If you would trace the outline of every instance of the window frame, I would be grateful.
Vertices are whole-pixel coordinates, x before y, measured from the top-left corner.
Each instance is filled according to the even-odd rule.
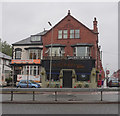
[[[79,39],[80,37],[80,30],[79,29],[75,29],[75,36],[74,34],[75,39]],[[79,32],[76,32],[77,31]],[[78,37],[77,38],[77,36],[78,36]]]
[[[31,42],[41,42],[41,36],[31,36]]]
[[[63,30],[58,30],[58,39],[62,39],[63,37]],[[61,33],[60,34],[60,32],[61,32]]]
[[[52,47],[52,49],[57,48],[57,55],[56,56],[64,56],[65,52],[65,51],[64,47]],[[51,56],[51,48],[50,46],[47,51],[48,51],[48,56]],[[52,53],[52,56],[55,57],[55,54],[56,53]],[[53,49],[52,51],[53,52]]]
[[[66,29],[64,30],[63,31],[63,39],[67,39],[68,37],[68,30]]]
[[[21,59],[22,53],[22,49],[20,48],[16,48],[15,51],[15,59]],[[17,52],[19,52],[19,56],[18,53]]]
[[[74,39],[75,35],[73,34],[75,34],[75,30],[74,29],[70,29],[70,39]]]
[[[41,50],[40,49],[29,49],[29,55],[28,56],[29,58],[28,59],[41,59]],[[34,56],[36,56],[34,57]],[[35,55],[34,54],[35,54]],[[36,57],[36,58],[35,58]]]
[[[86,57],[90,56],[90,47],[88,46],[76,46],[78,47],[74,47],[73,50],[73,55],[77,56],[80,57],[78,56],[82,57]],[[82,56],[78,55],[78,48],[80,48],[81,47],[85,48],[85,51],[84,56]],[[75,53],[74,51],[75,48]]]

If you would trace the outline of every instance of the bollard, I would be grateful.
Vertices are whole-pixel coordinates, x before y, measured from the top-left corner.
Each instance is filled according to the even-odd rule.
[[[33,101],[35,101],[35,92],[33,90]]]
[[[13,101],[13,91],[11,91],[11,101]]]
[[[55,101],[57,101],[57,91],[55,91]]]
[[[101,90],[101,102],[103,99],[102,100],[103,95],[102,97],[103,92]]]

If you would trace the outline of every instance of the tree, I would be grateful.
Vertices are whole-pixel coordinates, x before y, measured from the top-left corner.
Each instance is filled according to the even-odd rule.
[[[12,46],[10,45],[5,41],[1,41],[1,38],[0,40],[0,51],[5,54],[9,56],[12,56]]]
[[[2,52],[2,43],[0,38],[0,52]]]

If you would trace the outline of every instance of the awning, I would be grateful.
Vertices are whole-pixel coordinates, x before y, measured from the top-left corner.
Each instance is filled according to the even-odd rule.
[[[52,44],[52,47],[66,47],[66,45],[60,44]],[[44,46],[46,47],[51,47],[51,44],[47,45]]]
[[[29,65],[34,64],[32,65],[37,64],[41,64],[41,60],[40,59],[36,59],[24,60],[20,60],[14,59],[16,60],[12,60],[10,64],[13,65],[18,65],[16,64],[21,65],[28,64]]]
[[[78,43],[70,46],[72,47],[83,46],[87,46],[92,47],[93,45],[94,44],[82,43]]]

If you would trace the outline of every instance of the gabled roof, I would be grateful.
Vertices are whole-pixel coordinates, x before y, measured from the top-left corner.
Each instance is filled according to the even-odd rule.
[[[58,25],[69,16],[71,17],[83,26],[90,31],[95,34],[99,34],[90,29],[79,21],[71,15],[70,16],[70,11],[68,9],[68,15],[66,16],[54,26],[52,27],[54,28]],[[53,29],[51,28],[50,30],[46,32],[46,34]]]
[[[33,45],[31,44],[35,45],[39,45],[42,44],[42,41],[38,42],[33,42],[31,41],[31,37],[29,37],[27,38],[12,44],[12,45],[16,46],[14,45]],[[48,30],[44,30],[43,32],[38,33],[34,35],[30,35],[33,36],[43,36],[47,31]]]
[[[1,52],[0,53],[0,58],[5,59],[11,60],[13,58]]]

